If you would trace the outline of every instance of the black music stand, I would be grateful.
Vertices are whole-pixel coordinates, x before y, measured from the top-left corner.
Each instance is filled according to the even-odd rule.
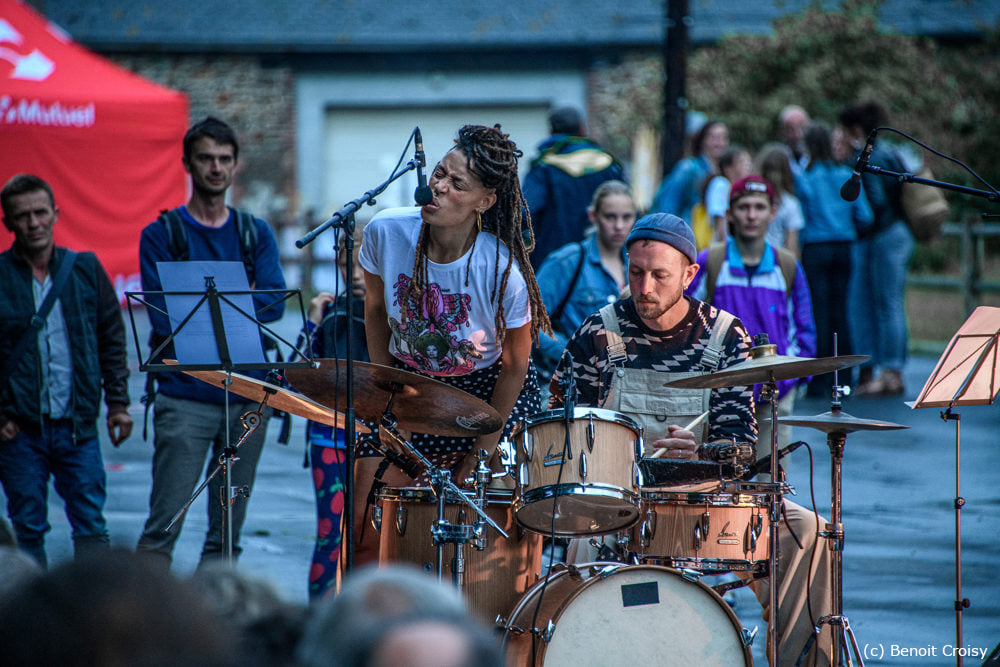
[[[225,480],[222,499],[224,528],[222,538],[224,559],[232,562],[232,507],[237,497],[249,495],[247,490],[233,488],[231,470],[238,448],[260,424],[267,396],[255,410],[242,416],[245,431],[237,442],[232,445],[229,422],[229,389],[234,371],[282,369],[292,367],[314,367],[311,357],[299,362],[270,362],[265,356],[260,337],[265,336],[277,346],[280,353],[284,345],[290,353],[296,347],[258,319],[259,314],[297,296],[299,311],[305,327],[305,312],[299,290],[250,290],[242,262],[216,262],[192,261],[160,263],[185,276],[185,284],[160,279],[169,287],[190,285],[203,280],[205,291],[194,291],[182,289],[125,293],[141,372],[212,370],[225,372],[226,446],[219,458],[219,464],[195,491],[190,499],[171,520],[167,531],[180,519],[218,472],[223,471]],[[172,322],[172,332],[143,358],[132,304],[142,305]],[[178,363],[152,362],[172,347],[180,348]],[[275,295],[274,301],[255,311],[252,296]],[[217,275],[224,281],[225,290],[218,290],[216,283]],[[230,345],[230,334],[238,345],[235,354]],[[278,355],[290,358],[292,353]]]
[[[966,503],[960,492],[960,414],[952,412],[952,408],[967,405],[989,405],[995,400],[1000,388],[1000,356],[998,352],[1000,337],[1000,308],[980,306],[976,309],[952,338],[917,398],[909,404],[911,408],[945,407],[940,417],[945,421],[955,421],[955,580],[956,592],[954,606],[956,617],[956,647],[963,646],[963,611],[970,606],[970,601],[962,596],[961,549],[961,510]],[[963,665],[963,657],[956,651],[957,666]]]

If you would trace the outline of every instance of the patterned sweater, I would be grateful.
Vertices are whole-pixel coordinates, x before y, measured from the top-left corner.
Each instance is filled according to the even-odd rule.
[[[656,331],[644,325],[637,314],[631,297],[615,302],[615,311],[626,348],[627,368],[660,370],[666,372],[689,372],[699,370],[704,350],[708,344],[719,310],[705,303],[686,297],[691,307],[681,322],[669,331]],[[577,404],[583,406],[599,406],[607,396],[614,369],[608,360],[606,335],[600,314],[594,313],[585,320],[570,340],[551,383],[550,409],[563,407],[563,391],[560,380],[568,370],[570,354],[573,360],[578,393]],[[708,441],[725,440],[735,437],[739,441],[755,443],[757,431],[752,387],[715,388],[711,391]],[[747,359],[751,343],[746,330],[737,318],[724,340],[724,355],[719,365],[720,370]]]

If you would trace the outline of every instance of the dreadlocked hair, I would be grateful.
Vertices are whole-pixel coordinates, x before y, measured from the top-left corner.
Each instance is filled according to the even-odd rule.
[[[531,313],[531,337],[536,341],[539,331],[552,335],[552,329],[527,252],[535,244],[530,216],[520,188],[516,163],[523,154],[497,124],[492,127],[477,125],[465,125],[459,129],[453,150],[459,150],[466,158],[467,168],[479,178],[484,187],[494,190],[497,197],[496,203],[482,214],[482,230],[495,235],[508,250],[508,260],[501,274],[499,267],[501,246],[497,245],[491,300],[498,304],[495,319],[498,340],[502,341],[506,332],[506,323],[503,302],[513,263],[516,259],[526,283]],[[406,291],[406,300],[402,307],[404,318],[407,304],[413,297],[419,302],[423,297],[427,282],[427,267],[428,225],[423,223],[418,240],[412,280]],[[525,244],[522,228],[526,229],[529,245]],[[467,264],[466,281],[470,269]]]

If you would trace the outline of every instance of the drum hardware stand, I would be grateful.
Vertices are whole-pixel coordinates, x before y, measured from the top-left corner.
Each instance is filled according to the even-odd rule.
[[[411,454],[430,474],[432,487],[437,498],[437,519],[431,529],[436,551],[436,572],[439,580],[443,580],[443,550],[446,543],[455,543],[455,555],[453,561],[453,582],[460,591],[463,585],[464,569],[463,544],[471,543],[479,550],[485,548],[485,524],[490,525],[506,539],[510,536],[492,519],[485,513],[486,489],[492,474],[485,462],[487,455],[485,449],[479,452],[479,463],[475,472],[476,500],[471,500],[451,479],[451,474],[448,469],[436,466],[409,442],[400,436],[395,427],[396,421],[390,411],[393,393],[381,420],[380,433],[385,433],[391,440]],[[452,496],[475,511],[478,517],[474,525],[453,525],[444,519],[444,509],[448,498]]]
[[[845,536],[842,520],[842,464],[847,431],[834,431],[827,434],[827,442],[831,456],[831,515],[824,531],[820,531],[819,536],[828,540],[828,548],[832,552],[831,565],[831,580],[832,614],[821,617],[818,621],[813,634],[803,651],[803,657],[811,649],[812,643],[818,640],[823,625],[831,625],[832,635],[832,653],[834,664],[840,664],[841,658],[845,660],[848,667],[852,667],[851,650],[860,667],[865,666],[853,631],[848,618],[843,614],[843,552]],[[840,413],[842,408],[841,400],[844,390],[839,384],[835,373],[831,413],[836,414]]]

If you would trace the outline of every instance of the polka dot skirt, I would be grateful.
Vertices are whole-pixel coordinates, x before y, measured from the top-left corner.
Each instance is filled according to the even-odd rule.
[[[448,468],[454,472],[463,459],[472,449],[476,438],[445,436],[413,432],[410,442],[436,466]],[[501,363],[497,362],[492,366],[459,376],[429,376],[459,389],[489,403],[501,368]],[[516,424],[525,418],[541,410],[541,396],[533,363],[531,363],[522,389],[503,431],[503,437],[507,437]],[[357,450],[357,456],[382,456],[373,448],[362,443]],[[431,482],[425,470],[415,480],[418,486],[429,486]],[[396,367],[419,374],[423,374],[397,361]]]

